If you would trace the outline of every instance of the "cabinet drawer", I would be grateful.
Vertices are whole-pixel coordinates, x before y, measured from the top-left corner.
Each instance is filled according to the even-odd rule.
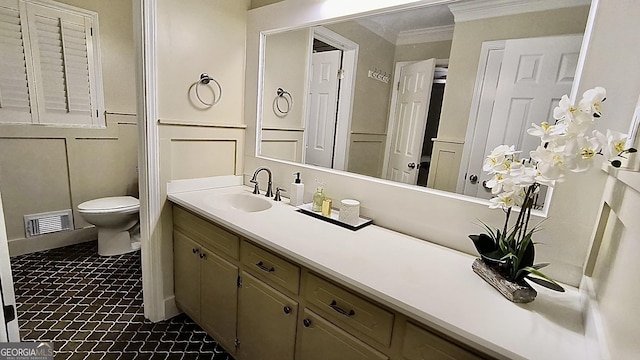
[[[332,319],[355,329],[386,346],[390,346],[392,328],[394,319],[394,314],[383,309],[378,306],[320,278],[312,274],[308,274],[306,277],[303,296],[312,304],[318,307],[329,315]]]
[[[244,240],[241,245],[241,262],[255,274],[267,282],[281,287],[292,292],[297,295],[299,289],[300,271],[299,267],[277,256],[254,245]]]
[[[235,259],[238,259],[239,251],[239,237],[190,213],[179,207],[173,206],[173,218],[174,226],[180,229],[181,232],[195,240],[205,247],[214,251],[218,251]]]
[[[325,360],[329,359],[344,360],[389,360],[387,356],[379,352],[308,309],[304,309],[303,317],[298,326],[298,335],[296,355],[296,359],[311,360]]]
[[[436,360],[478,360],[482,358],[456,345],[433,333],[417,326],[411,323],[407,323],[402,348],[402,356],[408,360],[421,360],[425,359]]]

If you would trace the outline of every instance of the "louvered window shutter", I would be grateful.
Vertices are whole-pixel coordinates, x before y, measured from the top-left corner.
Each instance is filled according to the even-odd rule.
[[[0,120],[4,123],[32,123],[32,111],[35,107],[34,96],[30,92],[29,80],[31,70],[30,65],[27,61],[30,57],[28,38],[23,35],[27,32],[26,20],[21,16],[20,3],[16,0],[0,0]]]
[[[59,124],[98,125],[96,94],[91,85],[95,77],[94,56],[91,35],[91,18],[46,6],[31,3],[27,3],[27,14],[29,21],[29,29],[37,87],[39,114],[39,122],[43,124]]]

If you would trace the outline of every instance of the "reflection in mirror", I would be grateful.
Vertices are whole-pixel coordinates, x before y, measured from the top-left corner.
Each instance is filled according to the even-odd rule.
[[[525,134],[529,125],[550,119],[552,110],[562,95],[570,93],[581,44],[583,32],[589,10],[588,6],[541,11],[454,23],[450,6],[438,5],[269,34],[264,39],[261,122],[258,135],[261,156],[324,167],[489,199],[492,194],[482,185],[487,179],[481,170],[483,159],[494,147],[502,143],[515,145],[526,153],[534,147]],[[290,93],[290,100],[278,96],[278,88]],[[293,104],[285,114],[280,108]],[[539,207],[545,201],[542,193]]]

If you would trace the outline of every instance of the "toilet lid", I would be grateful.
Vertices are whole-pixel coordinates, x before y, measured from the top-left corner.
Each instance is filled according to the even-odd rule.
[[[83,211],[102,211],[125,210],[135,209],[139,208],[139,200],[131,196],[119,196],[117,197],[108,197],[96,199],[84,202],[78,205],[78,210]]]

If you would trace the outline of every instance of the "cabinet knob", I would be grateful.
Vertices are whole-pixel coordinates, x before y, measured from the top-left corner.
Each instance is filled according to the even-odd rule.
[[[287,315],[291,313],[291,308],[288,306],[284,306],[283,310],[286,315],[287,313]]]
[[[194,254],[198,253],[198,249],[194,248],[192,250],[193,254]]]
[[[304,319],[303,322],[304,327],[308,327],[307,328],[311,326],[311,320],[307,319]]]
[[[206,256],[206,254],[202,253],[200,253],[199,257],[201,258],[199,259],[204,259]]]

